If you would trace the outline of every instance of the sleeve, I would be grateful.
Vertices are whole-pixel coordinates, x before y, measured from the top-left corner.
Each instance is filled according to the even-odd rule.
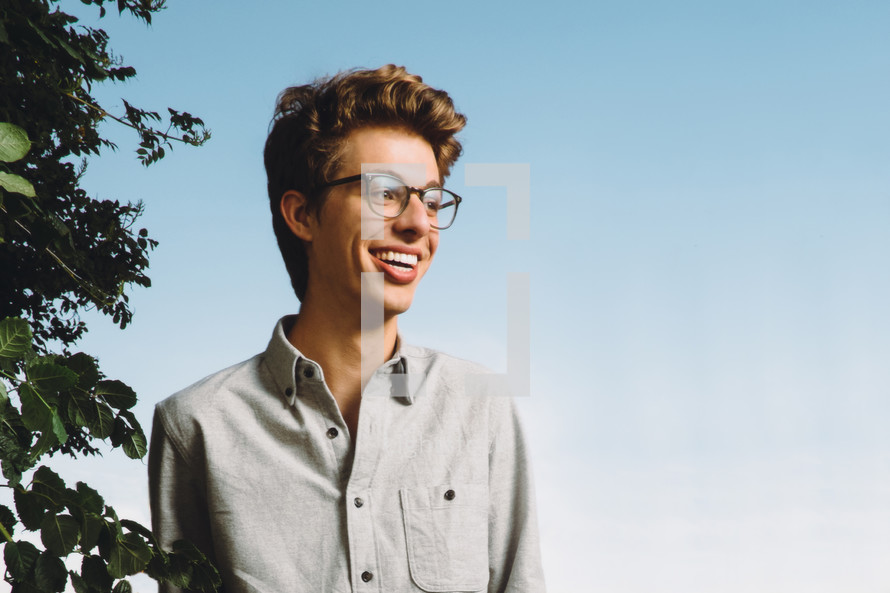
[[[156,407],[153,421],[148,463],[150,504],[153,531],[163,549],[170,550],[175,541],[184,539],[193,543],[215,564],[206,495],[206,490],[203,480],[204,472],[190,463],[183,448],[172,438],[164,420],[162,411]],[[159,582],[159,593],[178,593],[182,590],[167,583]]]
[[[533,483],[527,448],[519,418],[512,397],[493,397],[492,438],[489,453],[489,550],[490,568],[489,593],[544,593],[545,587],[541,562],[539,536]]]

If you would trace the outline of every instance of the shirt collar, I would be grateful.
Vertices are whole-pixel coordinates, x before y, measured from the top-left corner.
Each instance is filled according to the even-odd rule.
[[[273,378],[277,393],[290,405],[294,404],[302,380],[317,373],[319,379],[323,379],[320,366],[305,356],[287,340],[287,334],[295,321],[297,315],[290,315],[281,318],[276,325],[264,355],[266,365]],[[392,358],[379,368],[377,373],[396,375],[407,375],[409,367],[407,356],[403,351],[404,346],[400,336],[397,336],[396,350]],[[414,404],[415,395],[412,390],[407,388],[408,380],[399,380],[394,377],[392,384],[392,395],[408,404]]]

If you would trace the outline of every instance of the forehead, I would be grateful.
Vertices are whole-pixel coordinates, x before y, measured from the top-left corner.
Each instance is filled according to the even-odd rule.
[[[439,174],[433,149],[427,141],[418,135],[403,128],[387,127],[366,127],[351,132],[345,140],[340,160],[340,175],[351,175],[362,172],[384,172],[395,173],[409,183],[422,185],[431,180],[439,180]]]

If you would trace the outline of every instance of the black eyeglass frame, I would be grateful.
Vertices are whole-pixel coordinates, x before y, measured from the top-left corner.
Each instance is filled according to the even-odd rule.
[[[371,173],[362,173],[338,179],[321,185],[318,189],[323,189],[331,187],[360,181],[364,178],[368,179],[367,183],[370,185],[370,178],[375,177],[387,177],[398,181],[403,184],[407,191],[406,199],[404,199],[399,209],[398,213],[393,216],[388,216],[377,212],[368,200],[369,207],[377,214],[387,219],[394,219],[401,215],[406,209],[412,195],[416,194],[423,203],[423,197],[427,192],[434,191],[440,191],[446,193],[454,198],[454,212],[448,225],[444,226],[438,226],[431,223],[431,227],[437,230],[444,230],[452,226],[456,219],[458,208],[463,198],[455,193],[442,187],[419,188],[410,186],[404,183],[404,181],[397,177],[388,173]],[[364,195],[362,196],[367,199],[369,197]]]

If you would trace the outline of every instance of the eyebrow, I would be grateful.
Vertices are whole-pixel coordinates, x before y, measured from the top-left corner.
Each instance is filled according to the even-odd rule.
[[[363,171],[366,173],[377,173],[386,174],[396,178],[400,180],[405,183],[401,175],[397,174],[395,171],[388,169],[379,169],[381,170],[367,171]],[[435,187],[443,187],[443,183],[437,180],[432,180],[425,182],[427,183],[419,188],[424,189]]]

